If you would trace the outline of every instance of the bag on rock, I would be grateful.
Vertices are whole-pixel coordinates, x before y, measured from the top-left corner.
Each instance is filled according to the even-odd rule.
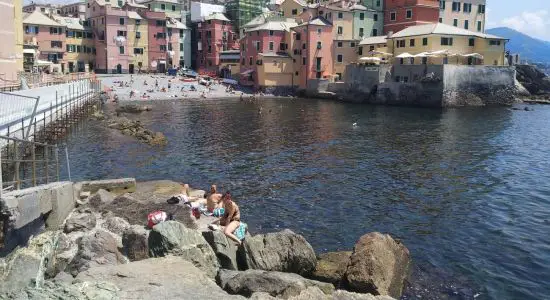
[[[155,225],[165,221],[168,219],[166,212],[162,211],[156,211],[149,214],[148,215],[148,222],[147,226],[152,229]]]

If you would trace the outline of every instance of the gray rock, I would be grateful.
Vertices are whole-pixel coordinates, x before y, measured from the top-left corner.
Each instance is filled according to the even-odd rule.
[[[340,286],[345,274],[352,252],[350,251],[343,251],[339,252],[331,252],[320,254],[317,263],[315,270],[310,278],[321,281],[333,283],[336,287]]]
[[[276,297],[281,297],[285,299],[298,295],[304,290],[310,287],[317,287],[326,294],[330,294],[335,290],[332,284],[320,282],[304,278],[298,274],[273,271],[254,270],[236,271],[220,269],[216,278],[219,285],[230,294],[240,294],[249,297],[258,292],[267,293],[271,296]]]
[[[57,277],[57,274],[65,271],[78,252],[78,245],[65,234],[60,232],[58,236],[56,249],[54,255],[47,261],[45,274],[46,278],[52,278]]]
[[[122,235],[123,252],[126,257],[131,261],[137,261],[149,258],[149,247],[148,242],[150,230],[147,230],[144,226],[136,225],[132,225],[125,230]]]
[[[315,268],[317,260],[313,249],[304,237],[287,229],[280,232],[257,235],[244,239],[243,248],[240,255],[244,256],[243,261],[246,261],[247,268],[271,271],[292,272],[306,276],[310,274]]]
[[[118,299],[116,286],[110,283],[104,282],[86,282],[74,284],[72,285],[61,282],[52,282],[46,281],[43,286],[38,287],[34,286],[28,286],[21,290],[15,292],[11,292],[0,295],[0,299],[21,300],[90,300],[94,299],[101,300],[107,300]]]
[[[88,199],[88,203],[93,207],[99,207],[105,204],[111,203],[114,200],[115,196],[109,192],[103,189],[99,189],[95,194]]]
[[[372,232],[362,236],[356,244],[347,269],[346,274],[347,285],[349,290],[362,293],[371,293],[377,295],[388,295],[396,298],[400,298],[402,293],[404,282],[408,275],[410,263],[410,255],[408,249],[402,244],[394,240],[391,236],[376,232]]]
[[[149,235],[148,241],[150,256],[155,257],[161,257],[170,254],[177,256],[190,261],[197,267],[205,272],[208,276],[215,277],[219,264],[213,250],[203,237],[199,231],[187,228],[181,223],[174,221],[167,221],[162,223],[155,225]]]
[[[65,272],[61,272],[57,274],[51,281],[57,283],[63,283],[70,284],[73,282],[74,278],[73,276]]]
[[[125,219],[118,217],[114,216],[112,217],[108,217],[102,225],[101,223],[101,227],[111,232],[120,236],[122,236],[123,233],[128,227],[129,229],[130,225]]]
[[[343,290],[338,290],[333,293],[333,294],[331,299],[338,300],[395,300],[395,299],[389,296],[383,295],[379,295],[375,296],[371,294],[360,293],[356,293]]]
[[[114,265],[126,262],[125,261],[122,255],[118,250],[116,240],[111,233],[110,233],[100,229],[83,236],[78,242],[78,250],[77,254],[69,266],[70,273],[74,276],[83,271],[95,266],[110,265]]]
[[[229,240],[223,232],[218,230],[214,231],[206,231],[202,233],[203,237],[209,244],[212,248],[215,253],[218,260],[222,268],[232,270],[238,270],[237,255],[237,247],[233,241]]]
[[[178,257],[170,256],[162,258],[151,258],[122,265],[98,267],[92,268],[78,275],[75,279],[87,282],[108,282],[114,284],[118,289],[118,294],[121,299],[138,299],[143,300],[174,299],[190,299],[213,300],[227,299],[229,300],[238,299],[242,300],[246,299],[240,296],[229,295],[219,287],[202,271],[197,268],[191,263]]]
[[[54,255],[56,242],[60,233],[59,231],[48,231],[30,239],[27,247],[17,249],[4,259],[0,264],[3,265],[0,276],[0,291],[6,293],[18,290],[28,285],[32,282],[40,282],[44,281],[44,275],[46,268],[46,264]]]
[[[87,231],[93,229],[96,225],[96,220],[95,216],[90,211],[86,211],[82,210],[80,211],[74,211],[65,222],[64,232],[69,233],[75,231]]]

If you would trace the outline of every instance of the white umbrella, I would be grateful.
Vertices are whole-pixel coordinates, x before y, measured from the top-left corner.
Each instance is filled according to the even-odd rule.
[[[466,54],[461,56],[468,57],[472,57],[480,59],[483,59],[484,57],[484,56],[478,53],[473,53],[469,54]]]
[[[362,57],[358,60],[363,61],[379,62],[383,59],[376,57]]]
[[[377,55],[393,56],[393,54],[380,51],[378,51],[372,50],[374,51],[369,51],[368,55],[369,54],[372,55],[379,54]]]
[[[397,56],[395,57],[397,58],[409,58],[414,57],[414,56],[406,52],[401,54]]]

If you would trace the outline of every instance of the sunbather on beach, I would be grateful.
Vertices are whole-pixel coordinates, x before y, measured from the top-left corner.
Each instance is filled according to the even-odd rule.
[[[225,211],[223,216],[217,220],[212,223],[218,223],[222,226],[224,226],[224,234],[228,237],[234,241],[239,245],[241,244],[241,240],[233,232],[239,227],[241,223],[240,216],[240,211],[238,205],[232,201],[230,192],[226,192],[221,201],[222,201],[223,207]]]

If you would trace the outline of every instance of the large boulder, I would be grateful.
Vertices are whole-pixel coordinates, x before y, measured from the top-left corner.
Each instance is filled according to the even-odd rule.
[[[106,204],[110,203],[114,200],[115,196],[111,193],[103,189],[99,189],[95,194],[88,199],[88,203],[93,207],[99,207]]]
[[[148,243],[149,235],[150,230],[147,230],[144,226],[136,225],[132,225],[125,230],[122,235],[123,252],[126,257],[131,261],[136,261],[143,260],[149,258],[149,247]]]
[[[193,299],[210,300],[229,299],[227,300],[239,299],[244,300],[245,298],[238,296],[230,295],[225,292],[218,286],[202,271],[197,268],[191,263],[178,257],[170,256],[162,258],[151,258],[122,265],[98,267],[90,269],[78,275],[75,279],[87,282],[108,282],[114,284],[118,289],[119,299],[134,299],[147,300],[170,299]]]
[[[64,231],[65,233],[69,233],[75,231],[87,231],[93,229],[96,225],[96,218],[94,214],[88,209],[80,209],[73,212],[65,222]]]
[[[222,268],[232,270],[239,270],[237,259],[237,247],[233,241],[228,239],[226,235],[222,232],[217,230],[215,231],[206,231],[202,233],[203,237],[209,244],[212,248],[215,253],[218,260]]]
[[[117,245],[117,241],[113,235],[106,231],[99,229],[84,236],[78,240],[78,250],[77,254],[69,266],[69,270],[72,275],[75,276],[79,273],[95,266],[114,265],[125,263],[125,260],[123,256],[118,250]]]
[[[316,287],[322,290],[326,294],[330,294],[335,290],[332,284],[320,282],[304,278],[298,274],[273,271],[254,270],[236,271],[220,269],[216,278],[219,285],[230,294],[238,294],[250,297],[254,293],[266,293],[274,297],[280,297],[286,299],[293,296],[299,295],[301,292],[309,287]]]
[[[0,260],[0,291],[6,293],[18,290],[28,285],[32,282],[37,282],[39,283],[44,281],[45,266],[48,261],[50,261],[55,254],[55,247],[60,231],[48,231],[30,239],[27,247],[17,249],[8,256]]]
[[[386,234],[382,234],[377,232],[373,232],[362,236],[356,244],[345,275],[349,290],[362,293],[371,293],[377,295],[388,295],[399,299],[403,290],[404,282],[408,275],[410,264],[410,257],[409,250],[402,244]]]
[[[57,246],[55,250],[54,254],[46,263],[45,278],[54,278],[60,273],[65,271],[78,252],[78,244],[67,235],[60,232],[57,239]]]
[[[101,225],[101,227],[117,235],[122,236],[123,232],[128,228],[130,227],[130,224],[124,219],[120,217],[115,216],[111,216],[106,219],[105,220]]]
[[[312,246],[306,241],[304,237],[287,229],[280,232],[256,235],[245,239],[241,253],[242,259],[246,264],[246,268],[270,271],[292,272],[306,276],[312,273],[315,268],[317,260]]]
[[[185,227],[183,224],[175,221],[167,221],[155,225],[149,235],[148,241],[150,256],[155,257],[162,257],[171,254],[190,261],[197,267],[205,272],[208,276],[215,277],[219,266],[215,253],[203,237],[199,231]]]
[[[341,284],[348,266],[352,252],[350,251],[342,251],[340,252],[331,252],[320,254],[317,263],[315,270],[310,278],[321,281],[325,282],[329,282],[333,284],[338,288]]]
[[[61,282],[54,282],[46,281],[42,286],[28,286],[18,291],[10,292],[0,295],[0,299],[13,300],[93,300],[106,300],[119,299],[118,294],[117,287],[111,283],[107,282],[82,282],[73,284]]]

